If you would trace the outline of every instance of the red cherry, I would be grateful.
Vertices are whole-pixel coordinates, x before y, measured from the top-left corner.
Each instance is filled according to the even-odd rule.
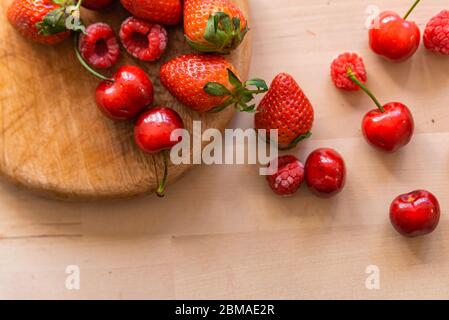
[[[115,0],[85,0],[82,2],[82,6],[89,9],[94,10],[99,10],[104,9],[110,6]]]
[[[168,150],[181,141],[181,138],[175,139],[172,135],[176,129],[183,129],[184,127],[183,121],[178,113],[172,109],[164,107],[155,107],[145,112],[141,115],[136,123],[134,131],[134,135],[136,143],[142,151],[152,154],[154,154],[162,151],[164,156],[164,166],[165,164],[163,180],[159,181],[159,186],[156,193],[159,197],[163,197],[168,175]]]
[[[111,80],[105,80],[100,83],[96,90],[96,101],[99,108],[105,115],[113,119],[122,120],[127,120],[135,117],[142,110],[153,102],[153,85],[147,74],[141,69],[135,66],[125,66],[120,68]]]
[[[180,139],[173,141],[171,139],[172,132],[177,129],[183,129],[184,125],[182,120],[178,113],[172,109],[164,107],[155,107],[143,113],[137,121],[134,132],[136,144],[143,150],[148,153],[157,153],[161,151],[170,149],[180,141]]]
[[[373,21],[369,31],[369,42],[371,47],[374,52],[394,62],[401,62],[411,57],[418,49],[420,42],[420,31],[415,22],[407,21],[406,19],[419,2],[421,0],[417,0],[404,18],[400,17],[396,12],[388,11],[383,12],[376,18]]]
[[[415,237],[428,234],[434,231],[439,223],[440,215],[440,207],[437,198],[430,192],[422,190],[418,190],[407,194],[401,195],[394,199],[390,207],[390,219],[392,224],[397,231],[403,235],[409,237]]]
[[[339,153],[332,149],[324,148],[316,150],[310,154],[306,162],[305,169],[305,177],[309,189],[319,196],[325,198],[329,198],[341,192],[344,187],[346,178],[346,167],[343,159]]]
[[[354,82],[358,86],[372,99],[378,108],[367,113],[362,122],[362,131],[367,141],[374,146],[389,152],[393,152],[401,148],[409,143],[412,137],[414,130],[414,122],[413,117],[410,111],[404,104],[397,102],[393,102],[382,106],[373,93],[369,90],[367,86],[360,81],[352,70],[348,67],[347,74],[348,78]]]
[[[408,144],[412,137],[414,130],[414,122],[412,114],[404,104],[397,102],[392,102],[383,106],[384,112],[378,109],[373,110],[367,113],[364,118],[362,124],[362,131],[367,141],[372,145],[388,152],[394,152]]]

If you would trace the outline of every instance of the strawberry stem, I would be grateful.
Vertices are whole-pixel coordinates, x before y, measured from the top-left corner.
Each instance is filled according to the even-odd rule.
[[[250,104],[254,99],[257,94],[263,93],[268,91],[268,87],[265,81],[257,78],[249,80],[243,83],[232,70],[228,69],[229,83],[233,86],[232,90],[228,89],[225,85],[214,82],[207,83],[203,88],[206,93],[213,96],[222,97],[228,97],[222,104],[216,106],[209,111],[211,113],[217,113],[232,105],[240,112],[255,112],[256,104]],[[256,87],[252,89],[248,89],[248,87]]]
[[[349,79],[350,79],[358,86],[371,98],[382,113],[386,112],[384,108],[374,95],[357,77],[353,70],[349,67],[347,70],[347,75]]]
[[[416,0],[412,7],[410,8],[406,14],[403,19],[406,20],[419,3],[422,0]]]
[[[168,173],[168,153],[170,153],[166,150],[165,150],[161,153],[163,153],[164,163],[164,174],[163,178],[159,183],[158,190],[157,188],[156,195],[161,198],[162,198],[166,195],[164,194],[166,183],[167,183]]]
[[[82,66],[93,75],[101,80],[106,81],[113,82],[113,79],[107,77],[94,70],[93,68],[89,66],[87,62],[84,60],[79,51],[79,39],[80,35],[81,34],[77,33],[74,38],[75,39],[74,43],[74,47],[76,55],[77,58]]]

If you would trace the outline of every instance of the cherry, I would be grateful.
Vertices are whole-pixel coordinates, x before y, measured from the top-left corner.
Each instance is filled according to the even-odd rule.
[[[112,78],[106,77],[92,69],[81,56],[78,47],[78,36],[75,39],[75,49],[76,55],[81,64],[91,73],[103,81],[96,87],[96,102],[99,109],[107,116],[112,119],[119,120],[128,120],[133,118],[139,114],[142,110],[153,102],[154,92],[153,84],[145,71],[138,67],[129,65],[121,67]]]
[[[419,190],[401,195],[394,199],[390,207],[390,219],[392,224],[397,231],[403,235],[409,237],[415,237],[428,234],[434,231],[439,223],[440,215],[440,207],[437,198],[430,192],[423,190]]]
[[[408,108],[404,104],[397,102],[392,102],[383,106],[383,112],[379,109],[372,110],[366,114],[363,120],[362,125],[363,134],[369,143],[388,152],[393,152],[403,147],[409,143],[412,137],[414,129],[414,123],[412,115]]]
[[[128,65],[120,68],[111,80],[105,80],[100,83],[96,90],[96,101],[99,108],[105,115],[113,119],[122,120],[126,120],[134,118],[141,111],[153,102],[153,84],[145,72],[141,69],[135,66]]]
[[[407,19],[411,13],[421,0],[416,0],[414,4],[403,18],[393,11],[387,11],[383,12],[373,20],[369,32],[369,41],[371,49],[376,53],[394,62],[401,62],[411,57],[418,49],[420,42],[420,31],[415,22],[407,21]]]
[[[173,132],[177,129],[183,129],[184,127],[183,121],[178,113],[172,109],[165,107],[155,107],[143,113],[138,119],[135,126],[134,133],[135,140],[140,149],[147,153],[152,154],[163,152],[164,156],[164,162],[165,166],[163,179],[159,182],[159,186],[156,193],[159,197],[163,197],[168,175],[168,150],[181,141],[181,138],[177,139],[173,139]]]
[[[329,198],[341,192],[344,187],[346,178],[346,167],[343,159],[339,153],[332,149],[326,148],[322,148],[314,151],[310,154],[306,162],[305,169],[305,178],[309,189],[317,195],[324,198]]]
[[[408,144],[411,140],[414,130],[414,122],[413,117],[409,109],[404,104],[397,102],[392,102],[382,106],[375,96],[371,92],[363,83],[359,81],[354,72],[349,67],[347,74],[349,78],[371,97],[378,108],[370,111],[365,115],[362,124],[362,129],[364,136],[369,143],[374,146],[388,152],[394,152]]]
[[[82,6],[89,9],[94,10],[99,10],[104,9],[110,6],[115,0],[83,0],[82,2]]]

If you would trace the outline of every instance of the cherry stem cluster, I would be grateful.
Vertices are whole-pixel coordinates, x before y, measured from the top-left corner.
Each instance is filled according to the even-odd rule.
[[[385,111],[384,107],[382,105],[377,99],[374,95],[357,77],[353,70],[349,67],[347,70],[347,75],[350,80],[351,80],[359,87],[371,98],[382,113],[386,112]]]
[[[77,33],[74,38],[75,39],[74,43],[74,47],[76,55],[77,58],[82,66],[88,71],[96,77],[100,79],[100,80],[113,82],[113,80],[101,74],[88,65],[88,63],[84,60],[79,51],[79,39],[80,35],[81,34]]]
[[[412,7],[410,8],[406,14],[403,19],[406,20],[419,3],[422,0],[416,0]]]

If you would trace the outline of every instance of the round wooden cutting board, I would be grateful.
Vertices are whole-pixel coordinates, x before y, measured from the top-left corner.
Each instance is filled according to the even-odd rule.
[[[71,40],[54,47],[43,46],[26,41],[11,27],[6,18],[6,9],[13,0],[0,1],[0,111],[0,172],[14,183],[31,189],[47,196],[70,200],[78,200],[112,198],[125,198],[152,192],[156,186],[156,167],[160,176],[163,171],[163,158],[159,155],[153,157],[140,152],[133,142],[133,122],[115,122],[104,117],[96,108],[94,94],[98,81],[80,66],[75,57]],[[158,73],[161,64],[174,57],[191,51],[183,39],[182,27],[168,29],[170,35],[168,51],[160,61],[156,63],[140,63],[132,59],[123,50],[120,64],[137,64],[147,70],[155,85],[155,105],[164,105],[176,109],[183,117],[186,126],[191,132],[193,120],[202,120],[202,130],[209,128],[225,129],[235,113],[230,109],[218,114],[199,115],[182,106],[164,89],[159,80]],[[100,13],[85,10],[81,13],[86,24],[96,21],[104,21],[111,24],[117,32],[121,23],[129,14],[118,3],[108,11]],[[229,57],[241,74],[242,78],[247,79],[251,52],[250,37]],[[182,175],[191,166],[171,166],[169,178],[171,183]],[[248,0],[234,0],[244,12],[248,16]]]

